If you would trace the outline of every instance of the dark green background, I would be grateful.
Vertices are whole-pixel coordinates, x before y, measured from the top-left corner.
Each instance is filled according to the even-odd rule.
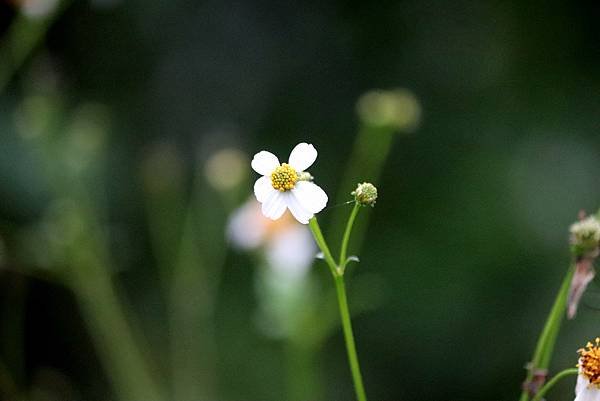
[[[287,2],[275,1],[231,2],[151,1],[133,0],[106,7],[76,1],[59,17],[40,46],[17,73],[0,100],[0,233],[10,248],[14,234],[39,218],[50,196],[13,124],[14,108],[31,89],[30,71],[41,58],[52,60],[60,74],[59,90],[68,108],[89,100],[107,105],[112,118],[105,178],[111,222],[118,225],[124,242],[114,241],[122,269],[119,274],[150,334],[164,312],[151,293],[159,281],[148,251],[138,169],[145,148],[159,140],[177,145],[190,172],[194,161],[225,145],[239,147],[250,154],[265,148],[284,156],[298,141],[312,142],[319,151],[319,161],[311,171],[325,190],[334,194],[359,125],[354,109],[356,98],[371,88],[407,87],[417,95],[423,108],[421,127],[413,134],[397,136],[379,186],[380,198],[372,211],[367,240],[355,275],[375,272],[385,281],[385,303],[353,320],[366,386],[371,400],[515,400],[538,334],[569,261],[567,229],[581,208],[594,212],[599,206],[600,136],[600,7],[595,1],[373,1]],[[219,390],[223,401],[285,400],[280,344],[261,335],[252,319],[255,303],[252,260],[244,254],[229,253],[218,295],[217,320]],[[54,367],[71,378],[85,399],[107,399],[109,392],[85,330],[67,290],[19,277],[20,261],[11,260],[12,273],[1,274],[3,311],[10,310],[15,281],[28,287],[23,346],[27,353],[25,385],[45,366]],[[553,372],[576,364],[576,349],[600,334],[600,295],[597,283],[591,283],[576,320],[565,324],[559,337]],[[325,379],[328,401],[347,401],[354,397],[340,329],[325,344],[318,368]],[[570,399],[574,383],[565,383],[548,399]],[[3,5],[7,22],[13,18],[9,5]],[[325,211],[322,218],[326,225],[331,211]]]

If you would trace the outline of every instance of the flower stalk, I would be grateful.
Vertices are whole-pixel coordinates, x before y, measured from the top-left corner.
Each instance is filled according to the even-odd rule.
[[[574,368],[566,369],[562,371],[557,374],[543,386],[531,400],[532,401],[541,401],[546,393],[558,382],[565,377],[578,374],[578,369]]]
[[[355,201],[354,206],[347,223],[342,242],[340,253],[339,262],[339,266],[343,275],[347,261],[347,251],[350,237],[353,226],[357,215],[360,208],[360,204]]]
[[[317,244],[323,253],[325,260],[331,271],[335,284],[342,326],[349,364],[353,380],[356,396],[358,401],[367,401],[355,343],[348,304],[344,279],[344,274],[347,257],[347,249],[353,225],[361,205],[356,202],[348,220],[342,242],[339,261],[337,265],[324,238],[316,217],[310,218],[309,225]]]
[[[336,289],[340,313],[349,363],[352,375],[356,394],[358,401],[365,401],[367,400],[359,364],[355,343],[348,305],[344,280],[343,275],[339,275],[335,277]]]
[[[567,273],[564,278],[554,303],[539,338],[529,367],[527,376],[523,385],[523,389],[519,401],[527,401],[536,394],[545,381],[545,372],[550,363],[556,340],[559,330],[563,320],[567,304],[570,285],[573,276],[574,270],[573,266],[570,266]]]

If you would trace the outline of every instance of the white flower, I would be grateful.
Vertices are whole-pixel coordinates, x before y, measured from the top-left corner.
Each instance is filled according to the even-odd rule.
[[[304,171],[313,164],[317,157],[317,152],[312,144],[300,143],[291,152],[288,163],[281,164],[276,156],[269,152],[262,151],[254,155],[251,165],[254,170],[264,176],[255,181],[254,192],[257,199],[262,205],[262,213],[267,217],[273,220],[278,220],[284,213],[288,208],[293,215],[301,224],[307,224],[312,217],[326,206],[328,198],[325,192],[318,186],[310,181],[312,177]]]
[[[576,394],[575,401],[600,401],[600,339],[596,338],[595,343],[588,342],[585,349],[581,349],[578,351],[580,355],[578,366],[579,372],[576,385],[575,394]]]

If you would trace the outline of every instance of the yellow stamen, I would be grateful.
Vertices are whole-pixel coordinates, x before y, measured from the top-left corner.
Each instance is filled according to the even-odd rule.
[[[594,344],[589,341],[586,345],[586,349],[582,349],[578,350],[580,357],[578,366],[581,370],[581,372],[589,381],[591,385],[594,385],[600,388],[600,338],[596,338]]]
[[[295,185],[298,180],[298,175],[295,169],[288,164],[284,163],[275,169],[271,175],[271,181],[273,188],[282,192],[293,189]]]

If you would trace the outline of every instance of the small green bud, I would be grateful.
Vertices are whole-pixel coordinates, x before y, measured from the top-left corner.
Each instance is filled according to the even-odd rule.
[[[596,217],[592,215],[577,222],[571,225],[570,230],[570,240],[572,252],[577,256],[583,256],[597,253],[600,242],[600,223]]]
[[[363,206],[369,206],[373,207],[375,205],[378,194],[377,189],[374,185],[370,183],[365,182],[358,184],[356,189],[350,194],[354,196],[356,202]]]

